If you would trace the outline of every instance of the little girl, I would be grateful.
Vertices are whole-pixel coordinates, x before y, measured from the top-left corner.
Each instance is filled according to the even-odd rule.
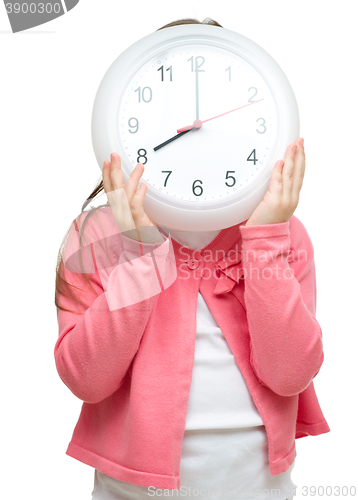
[[[299,138],[286,149],[284,162],[278,161],[273,168],[268,191],[249,219],[235,226],[218,231],[192,233],[156,225],[142,210],[147,184],[137,185],[145,167],[140,163],[124,184],[120,158],[115,152],[103,166],[103,180],[87,200],[86,204],[104,188],[109,203],[80,214],[70,227],[63,256],[60,251],[56,284],[56,299],[59,333],[54,352],[58,374],[74,395],[83,401],[82,410],[66,453],[95,468],[93,500],[146,499],[150,496],[188,496],[236,500],[241,497],[260,499],[293,500],[296,485],[290,480],[296,454],[295,439],[330,431],[320,408],[312,381],[319,371],[323,361],[322,332],[315,317],[316,291],[313,248],[305,227],[293,214],[297,206],[305,168],[303,139]],[[192,18],[168,24],[161,29],[184,23],[200,23]],[[203,23],[221,26],[213,20]]]

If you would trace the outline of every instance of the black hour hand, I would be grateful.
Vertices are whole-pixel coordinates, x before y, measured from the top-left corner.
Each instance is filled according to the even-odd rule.
[[[178,134],[177,134],[171,138],[157,146],[153,148],[154,150],[155,151],[156,151],[164,146],[177,139],[183,135],[189,132],[195,128],[196,127],[192,127],[191,129],[181,132]]]

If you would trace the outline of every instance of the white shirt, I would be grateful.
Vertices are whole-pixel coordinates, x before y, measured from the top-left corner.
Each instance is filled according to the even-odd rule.
[[[284,473],[274,476],[270,475],[268,456],[268,443],[265,427],[234,357],[224,336],[200,292],[197,301],[197,328],[193,370],[187,412],[180,467],[181,485],[180,490],[168,490],[162,491],[158,488],[140,486],[117,480],[95,469],[95,482],[92,497],[96,500],[147,500],[151,496],[189,497],[193,496],[208,499],[238,500],[239,497],[260,500],[272,499],[277,500],[284,500],[293,498],[296,486],[290,478],[294,463]],[[188,248],[199,250],[207,246],[221,231],[200,232],[176,231],[160,226],[165,232],[169,232],[171,237]]]

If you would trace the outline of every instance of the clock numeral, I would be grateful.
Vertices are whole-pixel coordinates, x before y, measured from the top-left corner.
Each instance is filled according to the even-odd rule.
[[[229,82],[231,82],[231,64],[225,71],[225,72],[228,71],[229,78]]]
[[[164,183],[164,187],[166,187],[167,181],[169,177],[172,172],[173,171],[162,171],[162,173],[168,173],[167,177],[166,178]]]
[[[156,71],[161,71],[161,81],[164,81],[164,70],[163,65]],[[172,81],[172,66],[171,66],[165,70],[168,71],[170,70],[170,81]]]
[[[150,87],[144,87],[141,92],[141,87],[139,87],[133,91],[137,92],[138,90],[138,96],[139,102],[141,102],[141,98],[144,102],[149,103],[152,99],[152,91]],[[147,92],[145,96],[145,91],[147,91]],[[148,93],[149,91],[149,95]],[[146,98],[147,96],[147,100]]]
[[[195,180],[192,185],[192,191],[195,196],[201,196],[203,193],[203,187],[200,185],[195,185],[198,181],[201,185],[202,184],[202,180]],[[227,175],[230,173],[235,173],[235,171],[228,171],[227,170],[225,179],[232,179],[234,183],[230,184],[229,185],[226,181],[225,183],[228,187],[232,187],[236,184],[236,180],[233,176]],[[164,187],[166,187],[168,178],[172,172],[173,171],[162,171],[162,173],[168,173],[164,183]],[[200,191],[198,193],[197,189],[198,190]],[[255,150],[252,151],[255,152]]]
[[[249,98],[248,102],[252,102],[252,99],[257,95],[258,91],[256,87],[251,87],[247,90],[249,91],[253,89],[256,92]]]
[[[196,196],[201,196],[203,192],[203,190],[202,186],[196,185],[198,186],[194,186],[194,185],[196,182],[200,182],[202,185],[202,181],[200,180],[195,180],[193,183],[192,188],[193,194]],[[198,194],[194,191],[197,189],[201,190],[199,194]]]
[[[199,66],[200,68],[204,63],[205,62],[205,58],[201,56],[199,56],[195,57],[195,70],[194,67],[194,60],[193,56],[186,61],[191,61],[191,71],[202,72],[206,71],[204,70],[206,69],[199,70]],[[199,60],[203,60],[200,63],[199,65]]]
[[[133,117],[129,119],[128,122],[129,127],[134,128],[136,129],[134,130],[130,130],[129,128],[129,132],[132,133],[136,133],[138,131],[139,125],[138,120],[135,118]],[[135,120],[135,125],[133,125],[131,124],[131,120]]]
[[[236,179],[232,176],[228,176],[228,173],[235,173],[235,171],[227,171],[226,173],[226,177],[224,178],[228,179],[230,179],[228,178],[233,179],[234,182],[230,185],[226,182],[224,183],[229,187],[233,187],[236,183]]]
[[[252,149],[254,150],[252,151],[247,159],[247,161],[253,161],[255,166],[257,161],[258,161],[256,157],[256,149]],[[253,158],[249,158],[252,156],[253,154]]]
[[[263,118],[259,118],[255,121],[263,120],[263,123],[259,126],[264,127],[264,130],[262,131],[260,131],[256,129],[257,132],[261,134],[265,133],[266,131],[266,126],[264,125],[265,123],[265,119]]]
[[[141,148],[142,149],[139,149],[137,153],[139,156],[137,158],[137,163],[142,163],[143,165],[147,163],[147,161],[148,161],[146,156],[147,152],[145,149]],[[140,158],[144,158],[145,160],[146,161],[141,161]],[[145,153],[142,153],[143,152]]]

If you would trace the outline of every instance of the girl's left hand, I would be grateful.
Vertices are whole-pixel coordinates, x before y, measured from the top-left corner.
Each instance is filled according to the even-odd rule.
[[[302,138],[298,138],[294,143],[289,145],[286,151],[284,162],[280,160],[274,166],[271,176],[269,187],[263,199],[246,222],[245,226],[280,223],[288,221],[294,212],[298,204],[300,191],[303,183],[305,168],[305,156]]]

